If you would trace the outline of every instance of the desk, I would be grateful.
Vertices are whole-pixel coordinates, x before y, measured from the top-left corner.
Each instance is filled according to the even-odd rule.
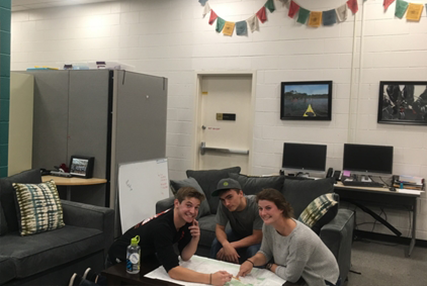
[[[335,186],[334,191],[340,196],[340,200],[349,202],[362,207],[362,209],[380,221],[388,227],[400,237],[400,232],[388,223],[384,223],[382,218],[378,219],[380,217],[362,205],[364,204],[388,207],[412,211],[412,222],[411,239],[407,255],[410,256],[414,247],[416,239],[417,200],[420,196],[420,193],[416,194],[400,193],[398,188],[396,191],[391,191],[387,188],[372,188],[349,186],[345,186],[339,181]]]
[[[71,200],[71,187],[74,186],[81,186],[92,185],[103,184],[107,182],[107,180],[106,179],[94,178],[90,178],[90,179],[71,177],[72,178],[46,175],[48,176],[42,176],[42,181],[44,182],[48,181],[53,180],[57,186],[66,186],[67,188],[66,198],[67,200]]]

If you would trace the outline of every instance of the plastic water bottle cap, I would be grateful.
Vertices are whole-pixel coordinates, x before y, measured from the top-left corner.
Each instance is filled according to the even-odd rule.
[[[131,245],[135,246],[138,245],[139,241],[140,241],[140,237],[141,236],[137,235],[135,237],[131,239]]]

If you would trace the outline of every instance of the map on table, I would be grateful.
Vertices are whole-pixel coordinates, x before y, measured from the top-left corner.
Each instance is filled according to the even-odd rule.
[[[193,255],[193,257],[188,261],[182,261],[180,258],[180,266],[202,273],[214,273],[218,271],[223,270],[233,275],[233,279],[224,285],[231,286],[282,286],[286,281],[270,271],[263,269],[253,268],[250,274],[245,277],[234,278],[238,273],[240,268],[240,264],[234,264],[226,262]],[[144,276],[153,279],[158,279],[171,282],[178,284],[192,286],[205,285],[207,284],[194,283],[175,280],[169,277],[162,265]]]

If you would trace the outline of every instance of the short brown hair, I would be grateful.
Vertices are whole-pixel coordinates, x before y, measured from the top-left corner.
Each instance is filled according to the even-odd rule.
[[[195,198],[202,202],[205,198],[204,194],[201,193],[194,188],[192,187],[181,187],[177,192],[175,196],[176,200],[177,198],[180,204],[184,199],[189,198]]]
[[[294,215],[292,206],[288,203],[282,193],[281,194],[278,190],[271,188],[267,188],[265,189],[264,189],[256,195],[256,200],[257,204],[260,200],[265,200],[273,202],[276,206],[276,207],[284,212],[282,213],[285,218],[293,218]]]

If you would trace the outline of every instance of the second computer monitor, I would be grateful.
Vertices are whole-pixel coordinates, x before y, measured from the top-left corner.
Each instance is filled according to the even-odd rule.
[[[285,142],[284,144],[282,166],[283,169],[287,169],[298,170],[303,172],[308,171],[318,171],[322,172],[325,171],[327,150],[327,145],[312,144],[296,143],[291,143]]]
[[[344,144],[343,165],[343,170],[357,172],[373,173],[386,174],[392,174],[393,160],[393,146],[380,146],[374,145],[352,144]]]

